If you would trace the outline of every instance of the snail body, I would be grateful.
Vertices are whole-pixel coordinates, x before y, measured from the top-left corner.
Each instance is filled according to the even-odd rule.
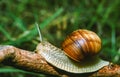
[[[78,33],[75,33],[82,30],[78,30],[76,31],[75,31],[66,38],[62,45],[63,49],[63,50],[59,48],[58,48],[46,41],[43,41],[38,45],[36,49],[37,49],[37,53],[38,53],[45,58],[47,62],[56,67],[62,70],[73,73],[85,73],[92,72],[96,71],[105,66],[109,64],[109,62],[103,60],[98,57],[99,56],[91,57],[99,53],[99,51],[101,47],[101,41],[99,37],[93,32],[87,30],[83,30],[85,34],[82,33],[83,35],[79,34],[82,32]],[[77,44],[75,47],[71,47],[76,44]],[[87,37],[89,33],[90,37]],[[85,59],[85,57],[88,57],[88,59]],[[79,36],[83,37],[82,38],[78,37]],[[85,42],[88,41],[89,41],[89,43]],[[89,48],[87,49],[83,49],[84,48]],[[82,52],[80,48],[82,48]],[[77,34],[79,35],[76,36],[76,34]],[[78,44],[80,43],[82,43],[82,44]],[[96,38],[93,37],[95,36]],[[75,41],[78,40],[80,41]],[[85,46],[80,46],[83,45]],[[73,51],[76,50],[78,51]],[[76,58],[79,57],[81,58]],[[84,37],[82,36],[84,35]],[[94,41],[95,39],[95,43]],[[88,39],[85,39],[86,38]],[[73,40],[74,39],[76,40]],[[81,39],[81,42],[80,40]],[[97,40],[99,41],[96,41]],[[91,44],[92,43],[94,44]],[[91,45],[93,46],[90,46]],[[67,47],[69,48],[66,48]],[[79,49],[76,49],[77,48]],[[89,49],[90,48],[92,49]],[[91,52],[93,53],[90,53]]]

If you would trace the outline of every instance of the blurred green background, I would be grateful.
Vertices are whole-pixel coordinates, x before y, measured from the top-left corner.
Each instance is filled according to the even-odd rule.
[[[79,29],[87,29],[91,30],[95,32],[101,37],[102,41],[102,47],[100,55],[103,59],[107,60],[114,63],[120,64],[120,13],[120,0],[0,0],[0,44],[5,45],[11,45],[27,50],[31,50],[31,51],[35,50],[36,47],[39,42],[39,37],[37,29],[35,25],[35,22],[37,22],[41,28],[42,35],[44,40],[47,40],[53,44],[58,47],[61,47],[61,44],[65,37],[73,31]],[[50,77],[49,75],[37,74],[29,73],[25,71],[23,71],[7,66],[1,64],[0,67],[0,76],[5,77],[28,77],[26,76],[35,77]]]

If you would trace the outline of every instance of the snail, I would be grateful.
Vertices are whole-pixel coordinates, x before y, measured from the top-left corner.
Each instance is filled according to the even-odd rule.
[[[109,65],[109,62],[107,61],[105,61],[101,59],[97,56],[96,56],[99,52],[101,48],[101,41],[99,37],[98,38],[97,34],[91,31],[83,29],[78,29],[80,30],[77,30],[73,32],[68,36],[67,37],[63,43],[62,44],[62,49],[56,47],[50,43],[46,41],[40,41],[42,42],[38,44],[37,49],[36,47],[37,53],[38,53],[44,58],[45,58],[47,62],[56,67],[67,72],[74,73],[87,73],[96,71],[107,65]]]

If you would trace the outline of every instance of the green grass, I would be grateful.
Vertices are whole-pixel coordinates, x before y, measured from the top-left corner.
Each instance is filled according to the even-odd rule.
[[[43,75],[36,73],[25,71],[14,68],[8,67],[3,67],[5,68],[0,68],[0,73],[7,73],[11,74],[14,73],[12,74],[17,73],[16,77],[17,76],[18,77],[21,76],[19,77],[24,77],[25,74],[28,74],[32,76],[43,77],[45,77],[45,75]],[[12,75],[14,76],[16,75]]]
[[[3,44],[8,44],[13,45],[20,48],[33,51],[38,43],[39,43],[39,37],[37,29],[35,25],[36,21],[39,25],[41,29],[42,35],[44,40],[47,40],[58,47],[61,47],[61,44],[65,37],[73,31],[77,29],[87,29],[91,30],[95,32],[101,37],[102,41],[102,47],[100,55],[102,58],[115,63],[120,64],[120,35],[119,37],[120,33],[119,31],[120,27],[120,16],[119,12],[120,2],[119,0],[108,0],[110,1],[103,0],[97,1],[99,0],[93,0],[89,1],[85,0],[76,1],[78,0],[71,1],[73,0],[60,0],[62,1],[56,0],[51,0],[53,1],[45,0],[36,0],[38,1],[32,0],[22,0],[24,1],[19,0],[13,1],[15,0],[1,0],[0,3],[0,43]],[[21,75],[28,77],[26,75],[22,73]],[[6,73],[8,72],[4,71],[0,73]],[[13,76],[9,74],[12,77],[14,77]]]

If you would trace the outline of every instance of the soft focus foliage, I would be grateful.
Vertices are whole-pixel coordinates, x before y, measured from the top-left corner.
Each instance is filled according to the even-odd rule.
[[[0,44],[8,44],[13,45],[20,48],[28,50],[34,50],[36,46],[39,42],[39,38],[37,28],[36,30],[35,22],[37,22],[41,28],[42,35],[44,40],[47,40],[55,45],[61,48],[61,44],[64,39],[68,34],[77,29],[82,29],[82,28],[91,30],[95,32],[101,37],[102,41],[102,47],[100,55],[102,58],[112,62],[120,64],[120,35],[119,37],[120,33],[119,31],[120,27],[120,0],[0,0]],[[3,68],[7,70],[2,72],[0,68],[0,72],[1,72],[0,76],[5,77],[26,77],[30,75],[29,74],[24,72],[20,73],[13,73],[13,68],[11,68],[11,72],[7,71],[8,67]],[[48,76],[33,74],[29,76],[35,77],[46,77]],[[9,72],[8,74],[7,76],[7,72]],[[3,65],[0,66],[3,67]]]

